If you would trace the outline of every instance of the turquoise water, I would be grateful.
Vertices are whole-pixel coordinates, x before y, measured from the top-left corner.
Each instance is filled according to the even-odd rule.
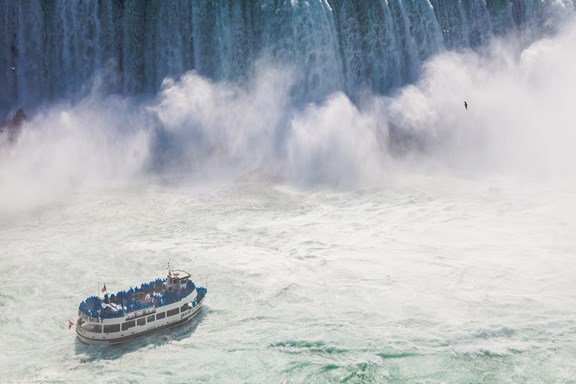
[[[22,106],[27,110],[54,99],[79,100],[90,86],[101,88],[104,92],[127,95],[152,95],[158,92],[167,77],[177,78],[192,70],[212,80],[229,82],[244,81],[266,60],[292,68],[295,79],[292,95],[295,102],[301,104],[321,101],[333,92],[342,91],[358,99],[368,89],[381,95],[417,79],[423,63],[433,55],[448,49],[473,49],[486,46],[494,36],[512,35],[521,46],[551,32],[562,17],[573,15],[574,0],[513,1],[509,0],[490,1],[414,0],[355,2],[337,0],[279,1],[261,0],[239,1],[205,1],[183,0],[172,2],[153,0],[122,2],[107,0],[89,0],[78,2],[30,0],[26,2],[4,0],[0,6],[0,80],[3,90],[0,94],[0,118]]]
[[[106,184],[82,189],[69,198],[29,213],[4,220],[0,228],[2,274],[0,329],[5,350],[0,361],[4,382],[167,382],[504,383],[570,383],[575,373],[576,332],[574,288],[574,242],[576,190],[573,185],[543,185],[529,181],[459,179],[450,177],[412,176],[378,191],[351,192],[299,189],[280,184],[250,183],[149,182],[141,184]],[[208,284],[209,292],[202,314],[190,324],[115,347],[84,346],[66,328],[67,319],[74,319],[80,300],[95,293],[98,281],[106,281],[108,289],[120,289],[163,275],[168,261],[175,267],[189,270],[196,281]]]
[[[78,97],[35,105],[14,144],[0,133],[0,381],[11,383],[209,383],[571,383],[576,376],[575,255],[576,203],[573,92],[576,87],[576,24],[567,18],[557,33],[524,46],[514,38],[490,41],[480,52],[444,52],[425,61],[420,80],[387,97],[365,93],[356,103],[339,91],[310,104],[293,103],[299,83],[293,68],[265,62],[241,82],[215,82],[194,71],[165,82],[160,93],[146,97],[126,97],[106,91],[105,79],[97,79]],[[168,265],[189,271],[196,282],[209,288],[202,314],[191,324],[112,348],[81,345],[65,324],[76,316],[79,301],[96,293],[102,281],[113,292],[164,276]],[[569,2],[553,2],[562,15]]]

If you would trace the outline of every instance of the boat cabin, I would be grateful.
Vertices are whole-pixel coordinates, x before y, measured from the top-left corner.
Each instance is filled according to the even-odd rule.
[[[166,283],[166,290],[169,292],[177,292],[186,287],[188,280],[191,276],[187,272],[176,270],[175,271],[169,270]]]

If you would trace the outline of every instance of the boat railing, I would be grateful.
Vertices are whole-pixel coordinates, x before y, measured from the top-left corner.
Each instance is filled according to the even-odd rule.
[[[153,307],[160,307],[171,304],[180,300],[192,292],[196,287],[192,281],[188,280],[185,287],[175,291],[169,291],[165,289],[166,279],[158,279],[149,283],[145,283],[139,288],[131,288],[127,291],[119,291],[118,293],[110,295],[105,295],[103,299],[96,296],[92,296],[81,302],[78,310],[83,314],[92,318],[117,318],[126,315],[130,312],[138,311]],[[159,288],[162,287],[161,294]]]

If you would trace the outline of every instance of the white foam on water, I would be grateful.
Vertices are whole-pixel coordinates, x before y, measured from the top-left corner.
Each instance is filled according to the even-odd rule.
[[[569,25],[564,32],[516,53],[503,42],[495,42],[485,55],[467,52],[438,55],[428,63],[420,81],[389,98],[370,96],[355,105],[339,93],[318,104],[289,106],[290,70],[263,65],[246,84],[213,83],[193,73],[167,82],[155,100],[135,100],[91,94],[79,103],[49,106],[39,111],[24,127],[16,146],[2,148],[0,171],[0,335],[11,352],[0,355],[0,376],[7,382],[165,381],[206,382],[386,382],[528,382],[565,382],[572,379],[575,334],[574,266],[576,213],[572,116],[567,112],[574,83],[574,27]],[[202,315],[190,325],[113,348],[91,347],[80,345],[66,328],[82,298],[95,294],[100,281],[111,290],[124,289],[162,275],[167,263],[189,271],[200,286],[208,276],[208,295]]]
[[[574,184],[543,186],[532,181],[501,179],[464,180],[460,178],[416,176],[374,192],[318,192],[271,184],[225,184],[207,189],[174,179],[171,185],[150,183],[120,187],[114,184],[82,189],[73,201],[38,211],[33,215],[3,224],[0,238],[2,253],[1,319],[4,341],[14,352],[3,357],[4,379],[19,382],[110,380],[161,380],[167,376],[184,381],[297,381],[315,377],[338,381],[349,375],[360,375],[365,383],[388,379],[452,381],[475,379],[479,373],[498,379],[561,381],[573,367],[573,341],[576,333],[572,254],[576,247],[571,235],[576,222]],[[97,292],[97,282],[105,281],[109,290],[124,289],[163,274],[167,262],[190,271],[200,286],[208,279],[208,297],[202,315],[191,326],[147,337],[119,347],[106,348],[80,345],[65,321],[74,317],[80,300]],[[555,369],[558,362],[567,370]]]

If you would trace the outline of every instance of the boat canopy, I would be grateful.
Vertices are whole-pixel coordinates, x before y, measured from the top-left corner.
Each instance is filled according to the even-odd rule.
[[[130,289],[126,291],[120,291],[114,294],[109,295],[106,293],[103,298],[92,296],[86,299],[80,303],[79,310],[82,314],[94,318],[114,318],[121,317],[130,312],[153,307],[161,307],[178,301],[192,292],[196,287],[194,283],[189,279],[190,275],[186,273],[184,276],[174,275],[173,273],[168,275],[168,279],[157,279],[148,283],[144,283],[139,287]]]

